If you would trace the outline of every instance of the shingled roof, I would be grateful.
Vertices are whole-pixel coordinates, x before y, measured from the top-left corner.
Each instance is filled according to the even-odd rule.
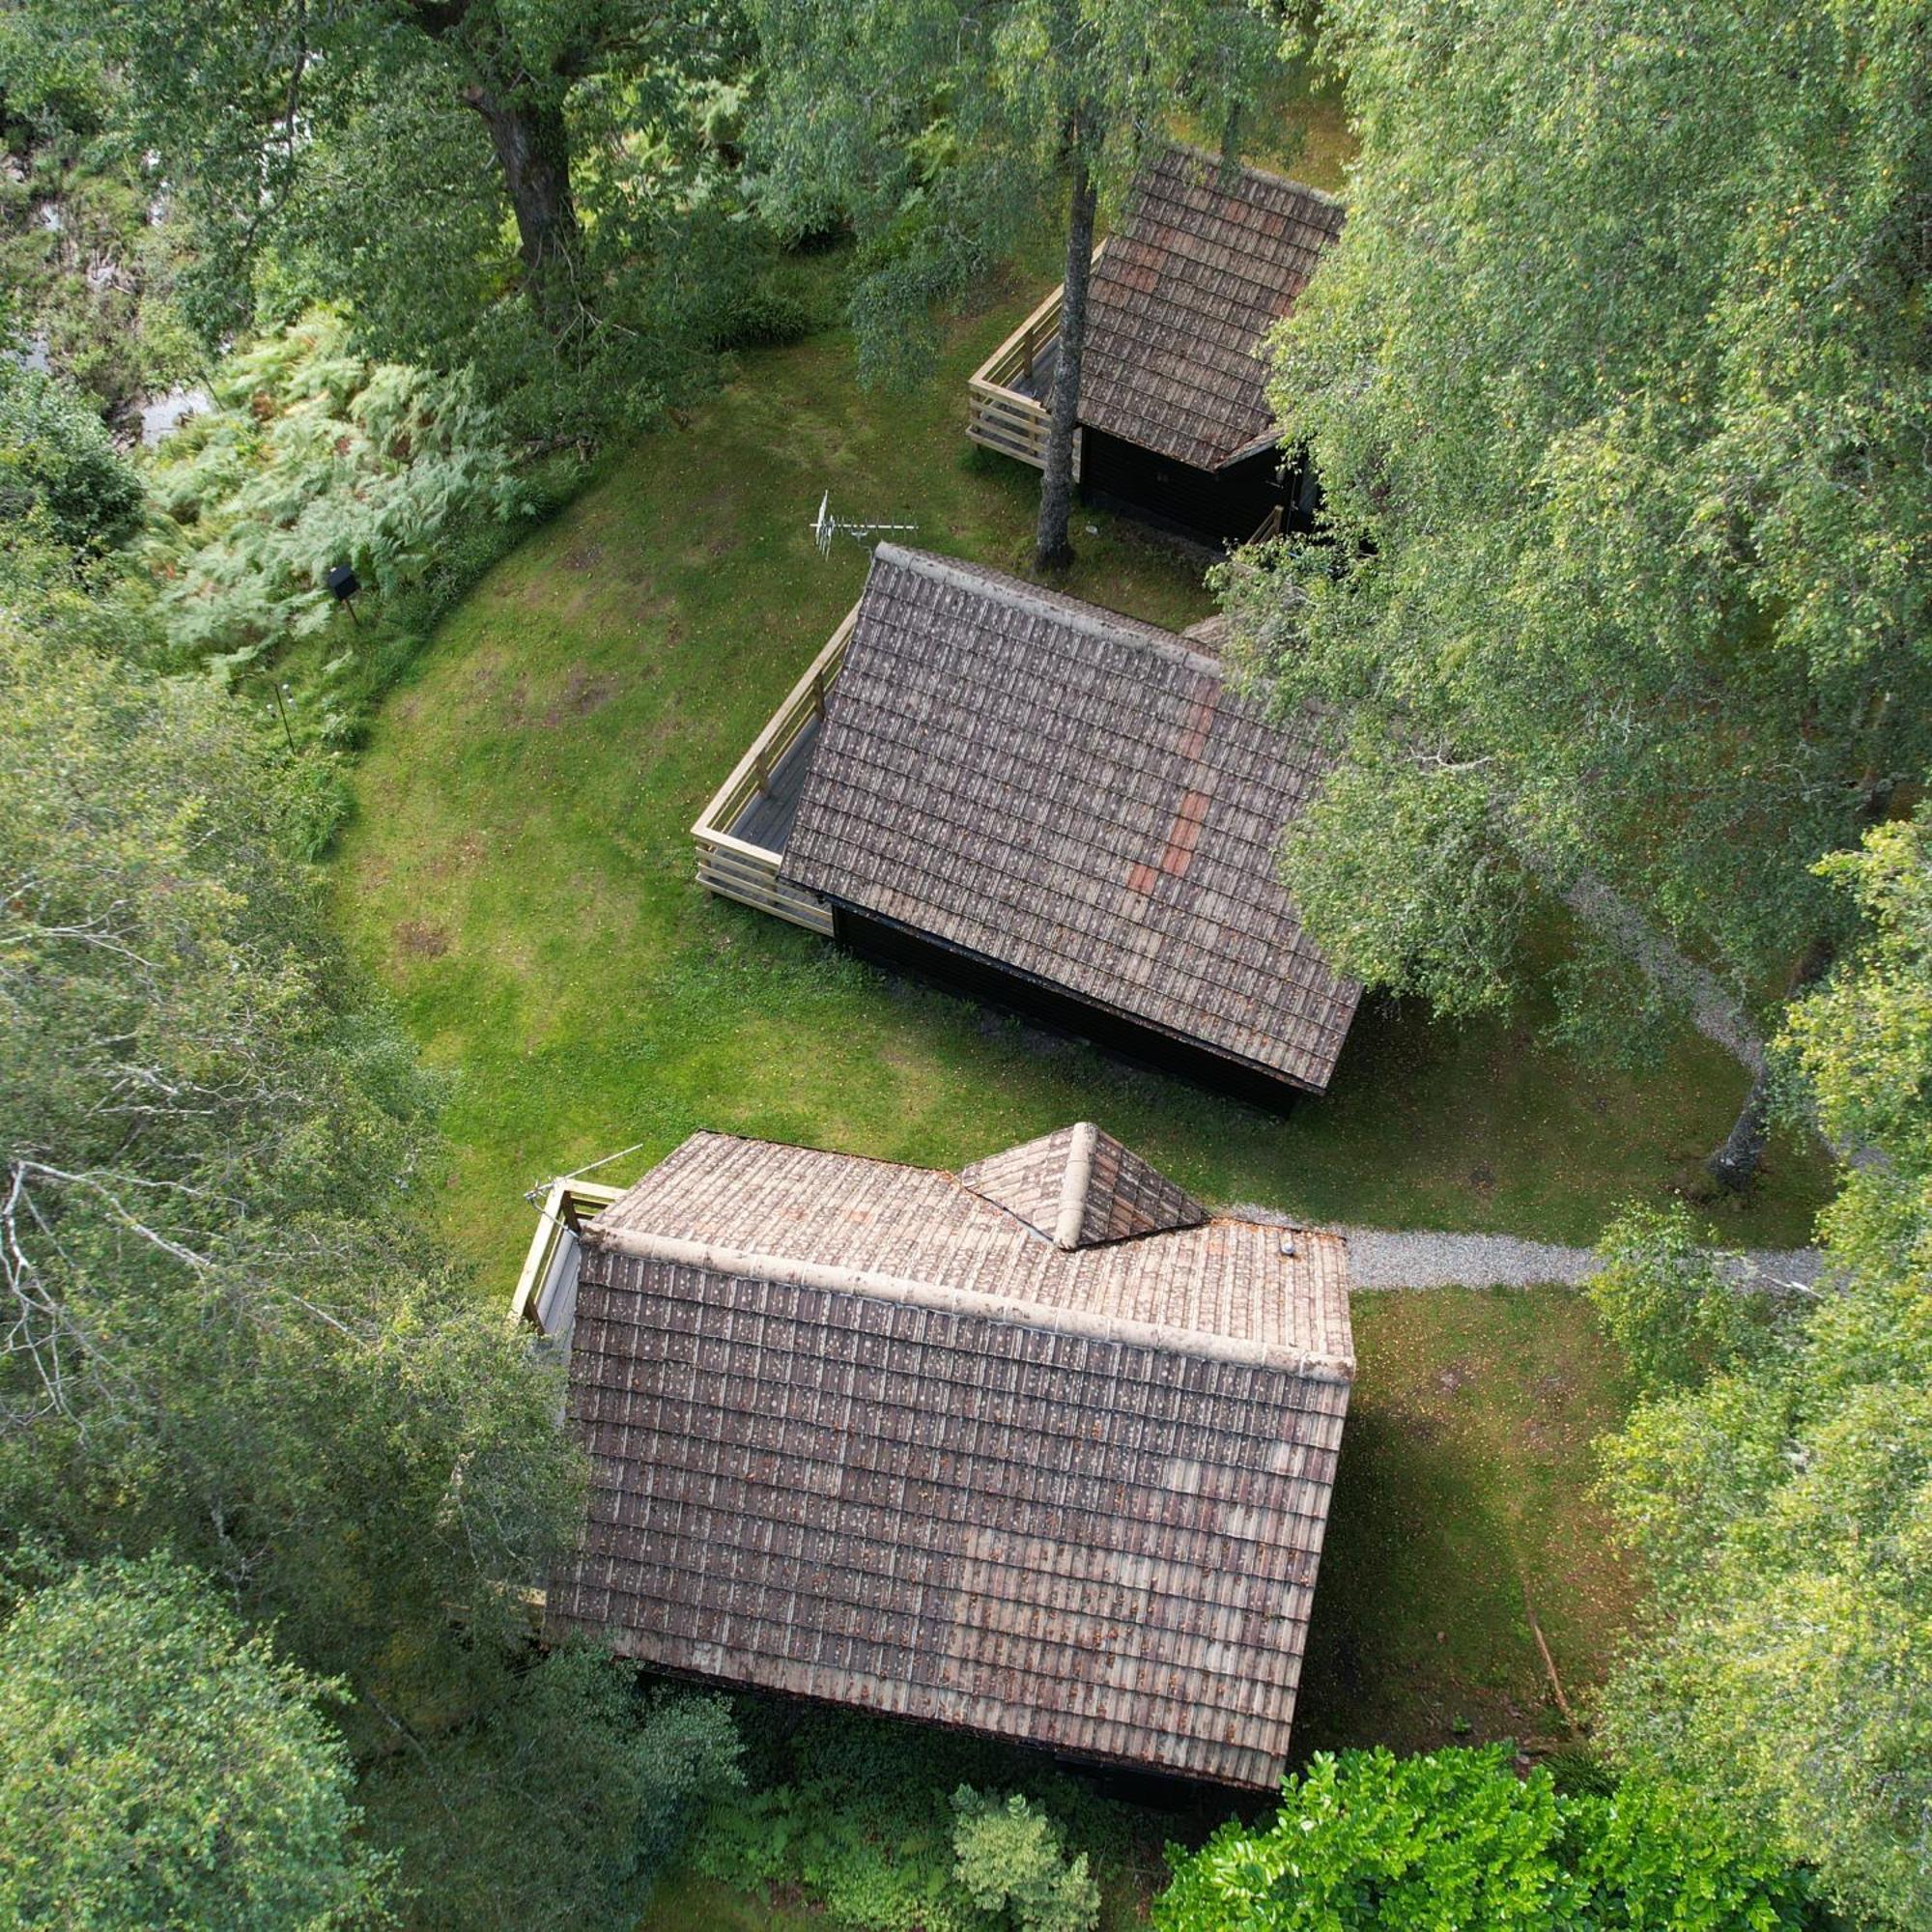
[[[698,1133],[587,1226],[570,1366],[569,1412],[592,1459],[583,1546],[549,1592],[551,1632],[587,1634],[656,1667],[875,1708],[1111,1760],[1260,1788],[1281,1776],[1352,1367],[1342,1240],[1225,1218],[1177,1225],[1169,1205],[1153,1232],[1063,1248],[967,1179],[1009,1172],[1010,1157],[954,1175],[776,1144]],[[1166,1181],[1146,1198],[1197,1206]]]
[[[1219,665],[1169,633],[980,567],[880,545],[780,868],[782,879],[1244,1065],[1319,1093],[1328,1084],[1360,990],[1332,973],[1305,933],[1274,868],[1274,842],[1314,791],[1321,765],[1312,730],[1276,725],[1223,686]]]
[[[1260,346],[1264,333],[1293,307],[1343,223],[1342,206],[1326,194],[1255,168],[1237,167],[1226,181],[1217,158],[1176,146],[1145,165],[1132,189],[1123,225],[1110,240],[1094,271],[1079,412],[1081,423],[1200,469],[1211,469],[1268,446],[1274,436]]]

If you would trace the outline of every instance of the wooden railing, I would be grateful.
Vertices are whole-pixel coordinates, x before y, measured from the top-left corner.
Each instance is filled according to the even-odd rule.
[[[698,849],[697,881],[710,891],[828,936],[834,931],[830,907],[817,895],[779,879],[781,854],[735,836],[731,828],[757,795],[769,789],[773,772],[810,724],[824,719],[826,696],[838,674],[857,613],[856,604],[693,826],[692,833]]]
[[[559,1260],[576,1239],[581,1224],[618,1197],[618,1188],[572,1179],[559,1179],[551,1184],[511,1305],[509,1319],[514,1325],[531,1324],[544,1333],[544,1320]]]
[[[1044,469],[1049,413],[1046,404],[1015,384],[1035,385],[1035,372],[1041,356],[1056,345],[1065,286],[1054,289],[969,379],[968,437],[979,443],[1039,469]],[[1073,476],[1078,481],[1081,465],[1081,437],[1076,429],[1073,446]],[[1093,257],[1097,263],[1106,244],[1102,242]]]

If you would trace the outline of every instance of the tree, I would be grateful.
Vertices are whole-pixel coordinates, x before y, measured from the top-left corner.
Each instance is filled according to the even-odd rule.
[[[1764,1932],[1804,1925],[1805,1891],[1799,1878],[1684,1793],[1626,1778],[1607,1796],[1560,1792],[1547,1769],[1516,1776],[1506,1745],[1397,1757],[1385,1749],[1316,1755],[1305,1773],[1286,1779],[1275,1819],[1254,1830],[1231,1821],[1195,1854],[1168,1853],[1174,1881],[1152,1907],[1156,1932],[1434,1932],[1445,1926],[1547,1928],[1656,1927],[1662,1932]]]
[[[1751,1094],[1715,1170],[1729,1184],[1747,1178],[1762,1141],[1765,1040],[1781,1002],[1824,970],[1846,920],[1807,867],[1882,815],[1897,784],[1932,757],[1932,714],[1909,696],[1927,677],[1925,476],[1932,347],[1915,320],[1932,177],[1923,22],[1917,12],[1848,0],[1796,13],[1766,0],[1713,11],[1685,0],[1383,7],[1339,0],[1323,15],[1363,138],[1347,230],[1276,340],[1274,399],[1287,436],[1310,442],[1325,494],[1322,531],[1249,554],[1222,582],[1247,660],[1286,707],[1317,702],[1337,760],[1321,800],[1291,831],[1285,869],[1310,928],[1339,968],[1458,1012],[1502,1005],[1526,969],[1526,935],[1553,900],[1569,907],[1578,939],[1559,990],[1569,1037],[1607,1050],[1656,1051],[1655,1018],[1686,1010],[1744,1064]]]
[[[116,103],[116,131],[135,150],[157,154],[196,246],[183,295],[210,341],[262,320],[286,321],[318,298],[342,301],[378,355],[449,370],[475,361],[498,392],[546,386],[552,431],[585,413],[645,412],[700,345],[709,290],[757,241],[720,190],[721,170],[699,134],[693,86],[730,71],[740,58],[729,8],[667,0],[29,0],[47,32],[89,41],[128,80]],[[533,399],[532,429],[547,421]]]
[[[353,1769],[339,1734],[316,1707],[339,1693],[276,1656],[266,1637],[249,1635],[206,1582],[163,1554],[83,1569],[26,1599],[0,1631],[0,1915],[11,1927],[121,1932],[191,1925],[201,1932],[308,1932],[391,1922],[384,1908],[391,1863],[357,1839]]]
[[[97,554],[125,542],[139,526],[142,504],[141,485],[92,409],[59,381],[0,355],[0,519],[16,528],[39,519],[47,536],[76,554]]]
[[[1842,1908],[1872,1925],[1920,1926],[1932,1909],[1932,814],[1873,829],[1859,852],[1829,859],[1819,870],[1864,908],[1867,936],[1792,1013],[1781,1049],[1806,1084],[1827,1134],[1866,1148],[1820,1220],[1828,1257],[1825,1292],[1784,1320],[1780,1347],[1641,1405],[1606,1452],[1606,1483],[1621,1529],[1653,1581],[1645,1625],[1605,1692],[1606,1738],[1630,1764],[1661,1768],[1812,1865]],[[1661,1256],[1651,1293],[1669,1293],[1675,1269]]]
[[[331,804],[328,761],[282,750],[210,679],[156,677],[107,601],[66,574],[36,591],[14,551],[0,615],[0,1553],[28,1541],[61,1567],[166,1548],[204,1570],[294,1661],[343,1685],[338,1725],[384,1801],[370,1816],[405,1854],[404,1884],[431,1870],[448,1897],[485,1898],[503,1861],[504,1819],[569,1810],[515,1890],[518,1924],[622,1925],[611,1843],[628,1873],[690,1776],[686,1756],[640,1739],[631,1675],[605,1659],[531,1671],[528,1594],[569,1546],[581,1520],[584,1467],[557,1422],[558,1375],[463,1283],[412,1208],[436,1162],[435,1096],[394,1023],[330,938],[304,851]],[[596,1805],[550,1782],[566,1758],[596,1781]]]
[[[1275,59],[1275,29],[1248,0],[1005,0],[986,8],[951,0],[753,0],[767,70],[768,103],[761,137],[777,219],[797,229],[820,219],[827,205],[851,209],[868,263],[855,300],[864,359],[875,367],[912,358],[929,337],[932,304],[1004,253],[1036,213],[1054,181],[1065,179],[1065,290],[1036,547],[1036,566],[1045,572],[1068,566],[1073,444],[1086,335],[1087,296],[1097,211],[1123,191],[1146,139],[1158,139],[1182,108],[1233,133],[1242,107],[1253,102]]]

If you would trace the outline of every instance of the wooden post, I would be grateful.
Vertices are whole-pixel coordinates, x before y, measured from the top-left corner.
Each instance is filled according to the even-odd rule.
[[[582,1238],[583,1231],[572,1194],[566,1189],[559,1195],[559,1207],[564,1223],[574,1236]]]
[[[824,669],[820,667],[814,670],[812,696],[815,715],[822,723],[826,714],[826,693]]]

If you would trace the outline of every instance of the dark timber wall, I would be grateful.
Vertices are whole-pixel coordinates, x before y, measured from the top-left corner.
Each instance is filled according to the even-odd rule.
[[[1083,430],[1082,495],[1088,500],[1140,518],[1214,547],[1246,541],[1276,507],[1281,509],[1289,528],[1306,528],[1316,495],[1303,464],[1293,460],[1282,477],[1280,451],[1271,448],[1221,471],[1202,470],[1089,427]]]
[[[997,1006],[1039,1019],[1117,1054],[1277,1112],[1287,1112],[1303,1090],[1272,1070],[1176,1036],[1094,1004],[1060,987],[1012,971],[992,960],[833,901],[835,939],[860,955]]]

